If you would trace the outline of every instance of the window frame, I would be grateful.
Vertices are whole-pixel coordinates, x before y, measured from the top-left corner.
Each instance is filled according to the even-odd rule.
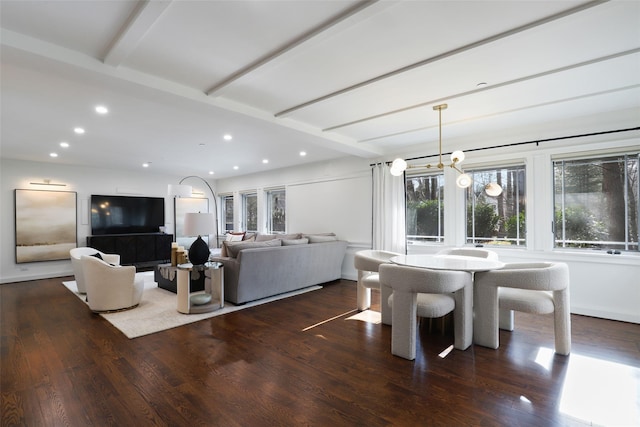
[[[623,252],[631,254],[640,254],[640,151],[633,150],[612,152],[596,152],[586,155],[560,156],[551,159],[552,178],[551,182],[552,206],[552,249],[562,251],[571,250],[580,251],[607,250],[608,253],[619,253]],[[567,224],[566,203],[566,166],[596,166],[604,164],[620,162],[621,159],[624,163],[623,192],[622,197],[624,205],[624,241],[567,239],[566,231]],[[630,184],[629,169],[628,162],[635,162],[635,216],[635,225],[632,222],[631,214],[629,212],[630,206],[629,193],[634,191]],[[562,164],[562,174],[561,193],[557,193],[557,183],[556,168],[558,164]],[[556,234],[559,228],[562,229],[562,236],[558,239]],[[562,225],[559,225],[557,215],[561,215]],[[601,197],[605,198],[606,192],[602,190]],[[558,196],[562,200],[558,207]],[[635,236],[632,235],[634,225],[635,229]],[[596,185],[605,185],[600,182]],[[625,246],[621,248],[615,246]]]
[[[258,232],[258,196],[257,191],[252,191],[243,193],[242,194],[242,227],[245,232]],[[249,229],[249,212],[248,203],[249,199],[255,199],[255,213],[254,211],[255,219],[255,229]]]
[[[432,171],[425,169],[408,174],[405,174],[404,180],[405,202],[405,237],[407,246],[422,245],[444,245],[445,241],[445,221],[444,217],[445,207],[445,187],[446,181],[444,171],[440,170]],[[411,179],[420,179],[430,179],[434,178],[438,181],[437,196],[437,208],[438,214],[437,223],[438,235],[432,236],[422,236],[415,234],[409,234],[409,219],[411,216],[409,204],[416,201],[408,201],[407,187]],[[416,231],[418,226],[417,221],[417,211],[416,214]],[[435,199],[427,199],[426,201]]]
[[[266,213],[267,233],[272,234],[286,234],[287,229],[286,212],[286,187],[278,187],[265,190],[266,208]],[[275,230],[274,223],[274,209],[272,196],[281,194],[283,201],[282,211],[283,221],[283,230]]]
[[[527,206],[529,196],[527,192],[527,163],[510,163],[465,169],[465,173],[471,176],[472,184],[465,190],[464,205],[464,241],[466,245],[479,246],[486,246],[495,248],[526,249],[529,244],[526,226],[528,217],[531,213]],[[498,182],[504,190],[498,197],[483,196],[490,200],[495,199],[497,203],[487,203],[487,205],[493,205],[495,209],[496,223],[503,231],[498,231],[495,237],[478,237],[475,233],[477,200],[479,195],[483,193],[483,189],[478,192],[478,184],[481,180],[480,188],[491,182]],[[481,179],[477,176],[489,173],[496,175],[504,173],[508,177],[510,171],[515,172],[516,178],[512,180],[514,190],[511,192],[516,195],[511,203],[509,200],[499,201],[505,197],[505,185],[500,183],[500,179],[491,180]],[[514,204],[513,210],[516,214],[506,218],[502,217],[499,212],[501,204],[505,208],[510,203]],[[515,237],[509,237],[507,226],[515,216],[516,233]],[[470,199],[474,200],[470,208]],[[472,230],[468,230],[470,221]],[[469,215],[469,208],[471,212],[471,222]],[[505,234],[501,238],[500,234]]]
[[[223,219],[221,222],[222,230],[219,231],[223,234],[234,231],[235,218],[234,211],[234,197],[231,193],[227,195],[220,195],[220,206],[221,208],[220,213]],[[231,229],[228,228],[229,224],[227,214],[227,208],[230,202],[231,209],[231,223],[230,221]]]

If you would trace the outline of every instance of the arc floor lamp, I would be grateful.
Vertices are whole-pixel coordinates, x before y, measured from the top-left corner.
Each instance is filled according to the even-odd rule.
[[[181,179],[177,185],[171,184],[168,185],[168,195],[176,197],[192,197],[192,186],[183,184],[186,179],[198,179],[204,183],[210,191],[213,197],[215,214],[207,213],[187,213],[185,216],[185,235],[198,236],[189,249],[189,258],[192,264],[197,265],[203,264],[209,259],[209,248],[207,244],[201,237],[203,235],[215,234],[215,244],[217,249],[219,236],[218,227],[218,211],[216,195],[212,188],[206,180],[198,176],[192,175]]]

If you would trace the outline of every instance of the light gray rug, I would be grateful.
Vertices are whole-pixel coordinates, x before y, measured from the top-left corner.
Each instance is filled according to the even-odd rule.
[[[129,338],[135,338],[213,317],[297,295],[322,288],[322,286],[314,286],[237,306],[227,302],[222,309],[207,313],[195,314],[182,314],[177,311],[176,295],[166,290],[157,287],[157,283],[153,282],[153,272],[136,273],[145,279],[145,287],[140,305],[133,309],[120,312],[99,314]],[[85,303],[85,295],[77,293],[76,281],[69,281],[62,284]]]

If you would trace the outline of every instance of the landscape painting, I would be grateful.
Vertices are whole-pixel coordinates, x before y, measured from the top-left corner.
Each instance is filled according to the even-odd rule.
[[[77,213],[76,209],[77,197],[75,192],[28,190],[15,189],[15,213],[16,263],[23,263],[70,259],[69,250],[77,246]]]
[[[186,248],[190,248],[191,244],[195,241],[196,237],[190,236],[184,236],[184,219],[186,213],[198,213],[200,212],[205,213],[209,212],[209,198],[175,198],[174,215],[175,213],[175,228],[176,240],[177,244]],[[208,243],[208,236],[202,236],[203,240]]]

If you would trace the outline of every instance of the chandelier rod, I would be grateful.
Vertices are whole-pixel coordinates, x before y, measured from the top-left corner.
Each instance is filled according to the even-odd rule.
[[[484,147],[475,148],[464,150],[467,152],[471,152],[517,146],[542,143],[577,138],[611,134],[623,132],[636,131],[640,130],[640,127],[619,129],[581,134],[572,135],[535,140],[518,142]],[[437,156],[437,154],[432,154],[430,155],[426,155],[404,159],[408,161],[420,160]],[[383,163],[390,164],[392,161],[373,163],[369,166],[374,166],[377,164]],[[445,153],[443,155],[449,155],[453,152]]]

